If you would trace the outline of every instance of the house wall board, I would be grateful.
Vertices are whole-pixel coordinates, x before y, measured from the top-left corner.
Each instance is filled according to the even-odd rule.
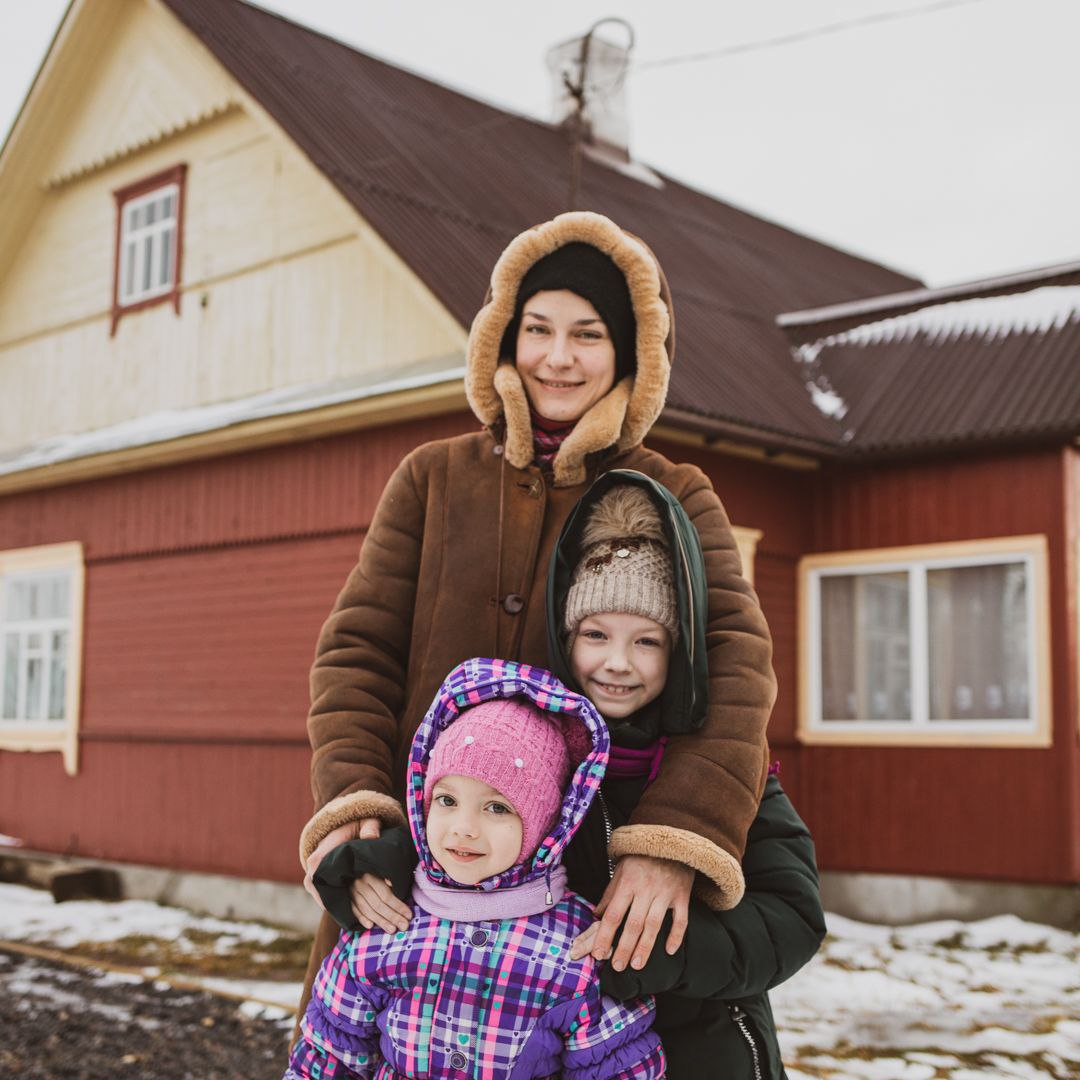
[[[814,833],[821,867],[830,870],[871,871],[1054,883],[1077,881],[1070,805],[1075,803],[1076,725],[1070,698],[1070,635],[1067,603],[1063,456],[1054,448],[886,465],[823,469],[817,482],[813,552],[875,548],[1045,533],[1049,546],[1053,745],[1047,749],[803,746],[793,754],[799,775],[799,807]]]

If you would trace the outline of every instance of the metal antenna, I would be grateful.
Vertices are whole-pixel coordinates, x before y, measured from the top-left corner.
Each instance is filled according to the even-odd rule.
[[[578,62],[578,71],[576,84],[571,78],[569,71],[563,71],[563,83],[568,93],[575,103],[574,109],[564,122],[570,141],[570,153],[569,188],[567,198],[567,210],[576,209],[580,185],[582,149],[588,126],[585,116],[589,92],[596,87],[590,87],[588,76],[589,53],[593,35],[601,25],[614,22],[626,29],[629,39],[626,49],[628,58],[636,39],[630,22],[620,17],[613,16],[602,18],[594,23],[582,38]],[[625,79],[628,66],[628,62],[610,86],[603,91],[608,94],[617,90]]]

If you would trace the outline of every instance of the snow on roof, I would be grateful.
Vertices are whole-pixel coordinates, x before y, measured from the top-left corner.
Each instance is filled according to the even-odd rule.
[[[848,411],[847,403],[836,391],[817,362],[822,351],[828,348],[850,345],[859,346],[882,345],[910,340],[921,334],[930,342],[940,343],[965,336],[987,340],[1004,337],[1010,334],[1042,334],[1080,319],[1080,285],[1067,286],[1048,286],[1004,296],[980,297],[930,305],[902,315],[871,321],[802,345],[794,350],[794,357],[807,368],[806,384],[814,406],[826,416],[840,421]]]
[[[464,379],[465,370],[462,356],[455,355],[433,358],[410,365],[396,378],[373,383],[368,375],[277,389],[235,400],[184,409],[165,410],[92,431],[52,437],[0,455],[0,476],[7,475],[86,457],[144,446],[211,431],[270,417],[286,415]]]
[[[973,298],[928,306],[899,316],[868,322],[817,341],[798,350],[800,360],[814,360],[822,347],[847,344],[862,345],[879,344],[908,339],[921,333],[935,339],[945,339],[967,335],[991,339],[1012,333],[1033,334],[1060,328],[1080,317],[1080,285],[1067,286],[1047,286],[1023,292],[1001,296]]]

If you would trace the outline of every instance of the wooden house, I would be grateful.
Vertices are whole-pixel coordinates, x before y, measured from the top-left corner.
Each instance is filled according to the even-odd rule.
[[[385,480],[407,450],[426,440],[475,428],[462,383],[464,339],[498,252],[521,229],[565,209],[572,155],[561,128],[504,112],[236,0],[74,0],[0,156],[0,830],[35,850],[201,873],[295,883],[297,831],[309,815],[306,676],[317,631],[356,555]],[[955,292],[920,290],[918,282],[751,216],[648,168],[586,146],[577,199],[646,238],[665,266],[677,304],[678,348],[668,406],[650,441],[673,458],[699,463],[724,499],[774,634],[780,693],[769,734],[787,787],[815,833],[824,870],[1056,886],[1080,881],[1076,571],[1080,492],[1074,288],[1080,269]],[[927,329],[954,302],[1032,295],[1065,289],[1053,318]]]

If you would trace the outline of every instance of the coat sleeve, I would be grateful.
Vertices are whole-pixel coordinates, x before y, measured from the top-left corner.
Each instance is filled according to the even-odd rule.
[[[612,835],[611,854],[615,857],[633,854],[678,860],[698,871],[697,893],[712,909],[734,908],[745,887],[740,863],[750,825],[756,815],[766,776],[768,754],[766,728],[776,694],[770,633],[754,591],[743,576],[737,545],[725,511],[706,476],[698,469],[687,466],[688,481],[674,490],[701,539],[708,590],[706,645],[708,653],[708,706],[705,721],[696,732],[670,738],[657,779],[646,789],[629,822]]]
[[[643,969],[617,972],[606,964],[601,971],[601,989],[617,998],[672,992],[693,999],[738,999],[765,992],[788,979],[815,955],[826,933],[813,843],[808,831],[776,779],[770,779],[762,810],[750,830],[744,864],[747,892],[734,910],[714,911],[693,900],[684,944],[672,957],[657,946]]]
[[[426,471],[417,450],[404,459],[386,485],[360,552],[360,556],[320,633],[310,677],[311,703],[307,728],[313,751],[311,773],[313,796],[318,810],[304,830],[301,842],[301,863],[330,831],[343,824],[371,816],[390,826],[406,823],[399,803],[391,797],[393,765],[399,736],[398,719],[404,703],[406,672],[425,523]]]
[[[602,994],[593,981],[584,994],[577,999],[578,1009],[573,1012],[565,1033],[561,1075],[569,1080],[653,1080],[664,1076],[666,1065],[659,1037],[651,1028],[655,1015],[655,1006],[651,998],[620,1002]]]
[[[312,996],[300,1025],[300,1038],[292,1049],[285,1079],[337,1077],[366,1079],[374,1075],[381,1061],[376,1017],[386,1002],[387,994],[385,990],[357,980],[350,959],[352,935],[343,934],[335,948],[324,961],[314,982]]]

